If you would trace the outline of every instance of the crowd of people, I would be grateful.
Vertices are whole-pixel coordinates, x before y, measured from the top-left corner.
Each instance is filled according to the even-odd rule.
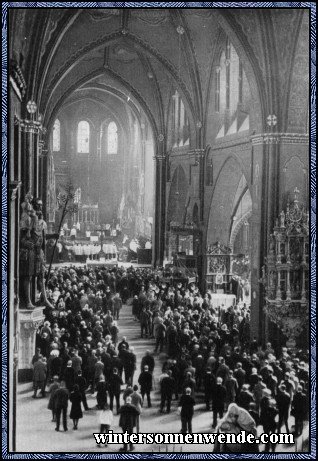
[[[44,309],[45,321],[37,335],[37,350],[33,359],[34,375],[34,399],[39,389],[44,397],[48,385],[50,396],[48,405],[58,432],[62,415],[64,431],[68,430],[67,419],[68,404],[71,403],[70,416],[75,431],[84,411],[89,411],[86,395],[88,391],[96,396],[96,404],[100,412],[100,431],[108,431],[113,421],[114,401],[121,428],[131,433],[135,428],[139,432],[139,416],[144,405],[152,406],[152,400],[155,366],[162,366],[162,372],[159,378],[160,394],[159,413],[170,413],[173,399],[177,400],[181,421],[181,431],[192,433],[192,421],[196,404],[204,403],[206,411],[212,411],[212,430],[223,431],[227,424],[229,410],[236,413],[235,424],[242,428],[238,421],[248,419],[252,433],[261,424],[265,433],[280,432],[282,427],[289,433],[289,414],[295,416],[295,434],[300,435],[308,415],[308,351],[291,352],[285,348],[276,351],[269,342],[263,349],[255,339],[250,338],[249,307],[243,304],[224,309],[214,308],[209,292],[202,296],[196,284],[170,284],[160,277],[160,273],[151,269],[131,268],[98,268],[60,267],[51,271],[48,283],[48,296],[51,306]],[[120,337],[118,323],[123,304],[131,304],[133,318],[141,337],[153,338],[154,350],[145,352],[137,373],[137,356],[125,337]],[[266,445],[265,450],[274,450],[275,446]],[[134,447],[123,446],[124,452]]]

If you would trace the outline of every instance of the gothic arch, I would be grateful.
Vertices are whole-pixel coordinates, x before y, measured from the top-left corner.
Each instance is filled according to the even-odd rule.
[[[247,180],[247,175],[242,164],[236,156],[230,156],[224,163],[219,173],[214,186],[210,207],[208,221],[206,240],[207,245],[219,241],[227,246],[230,244],[231,238],[232,225],[238,203],[242,196],[249,187],[249,183]],[[242,183],[242,177],[244,181]]]
[[[168,202],[167,213],[167,223],[174,222],[178,222],[179,224],[183,224],[186,209],[188,192],[188,183],[185,172],[182,166],[178,165],[175,169],[172,178]]]
[[[61,107],[67,99],[77,89],[81,86],[84,85],[94,78],[103,75],[108,72],[109,72],[112,77],[117,78],[122,85],[127,88],[140,105],[148,118],[154,133],[154,137],[157,138],[159,134],[157,125],[155,120],[150,109],[140,94],[126,81],[121,77],[114,72],[109,69],[101,68],[95,70],[90,74],[80,79],[74,83],[67,89],[65,91],[55,104],[48,116],[47,112],[45,115],[46,119],[45,124],[48,128],[50,127],[57,114]],[[125,95],[121,92],[117,91],[123,101],[125,99]]]

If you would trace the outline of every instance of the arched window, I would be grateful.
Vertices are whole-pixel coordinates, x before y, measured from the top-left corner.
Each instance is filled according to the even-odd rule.
[[[220,53],[220,57],[218,62],[216,62],[215,73],[215,107],[214,105],[215,112],[219,113],[220,127],[216,137],[218,138],[249,130],[249,116],[251,100],[249,87],[242,63],[233,45],[232,45],[228,38],[224,43]]]
[[[177,90],[174,94],[172,97],[172,118],[174,134],[175,142],[174,147],[179,147],[184,145],[188,145],[190,141],[190,124],[188,115],[183,102]]]
[[[53,130],[53,151],[55,152],[59,152],[60,150],[60,122],[57,118],[54,123]]]
[[[77,140],[77,149],[78,153],[89,153],[89,142],[90,130],[89,123],[86,121],[80,121],[78,125]]]
[[[107,151],[109,155],[117,154],[118,150],[118,137],[117,126],[115,122],[111,122],[108,126],[107,135]]]

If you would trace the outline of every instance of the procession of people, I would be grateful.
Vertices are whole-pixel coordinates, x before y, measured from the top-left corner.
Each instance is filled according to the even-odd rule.
[[[275,350],[269,342],[264,348],[249,334],[249,306],[239,304],[221,311],[213,307],[209,293],[201,294],[196,284],[169,284],[151,268],[91,268],[66,266],[52,269],[48,282],[48,297],[50,304],[44,309],[45,321],[37,333],[37,350],[33,360],[34,378],[34,399],[40,389],[42,397],[50,390],[49,405],[58,432],[62,415],[64,432],[68,430],[67,411],[75,429],[81,429],[79,423],[89,410],[97,410],[100,414],[100,425],[108,430],[113,420],[105,414],[106,410],[119,419],[119,425],[129,432],[140,431],[140,420],[144,420],[143,408],[153,408],[154,394],[160,392],[158,414],[174,412],[180,421],[180,432],[197,432],[192,420],[198,405],[204,404],[204,412],[210,412],[211,416],[208,431],[218,431],[225,427],[224,416],[230,408],[239,408],[239,414],[249,414],[255,428],[261,425],[270,432],[277,432],[283,427],[290,432],[290,414],[295,418],[295,435],[300,435],[308,415],[308,351]],[[123,309],[130,314],[136,335],[153,344],[153,350],[144,351],[140,364],[132,343],[121,335],[120,324]],[[96,406],[88,408],[88,395],[96,397]],[[157,383],[153,373],[156,367],[162,369]],[[123,451],[132,450],[133,446],[124,446]],[[267,445],[265,449],[274,448]]]

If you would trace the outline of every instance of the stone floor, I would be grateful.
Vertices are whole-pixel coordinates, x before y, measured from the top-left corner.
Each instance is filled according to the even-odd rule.
[[[94,409],[96,401],[95,397],[88,394],[88,405],[94,410],[84,412],[83,418],[79,421],[79,427],[77,431],[72,431],[72,422],[70,419],[67,432],[55,432],[55,425],[51,420],[51,413],[47,408],[48,398],[32,399],[32,383],[19,385],[18,391],[17,414],[17,433],[16,448],[18,452],[26,453],[37,452],[48,453],[52,452],[71,453],[114,453],[119,451],[120,445],[110,445],[106,447],[97,447],[92,433],[99,431],[98,411]],[[159,392],[158,377],[161,372],[161,366],[165,355],[155,355],[156,367],[154,372],[155,380],[155,389],[152,395],[152,409],[144,408],[141,416],[140,427],[140,432],[150,433],[155,432],[175,433],[180,431],[181,427],[180,418],[177,413],[178,401],[173,401],[170,414],[159,414],[159,407],[160,396]],[[154,339],[139,339],[139,324],[133,321],[131,314],[131,307],[124,306],[121,313],[121,317],[118,323],[121,336],[127,336],[128,343],[134,346],[137,357],[137,369],[134,379],[134,383],[138,380],[141,358],[147,349],[154,351]],[[194,452],[210,452],[214,449],[212,445],[148,445],[136,445],[134,453],[143,452],[179,453]],[[193,422],[193,430],[197,433],[205,433],[211,431],[212,416],[211,412],[206,412],[202,396],[198,395]],[[276,452],[287,452],[291,453],[307,451],[308,426],[304,431],[304,436],[298,439],[296,445],[277,446]],[[119,416],[114,416],[114,424],[111,429],[115,432],[122,432],[118,426]],[[261,451],[264,446],[260,446]]]

